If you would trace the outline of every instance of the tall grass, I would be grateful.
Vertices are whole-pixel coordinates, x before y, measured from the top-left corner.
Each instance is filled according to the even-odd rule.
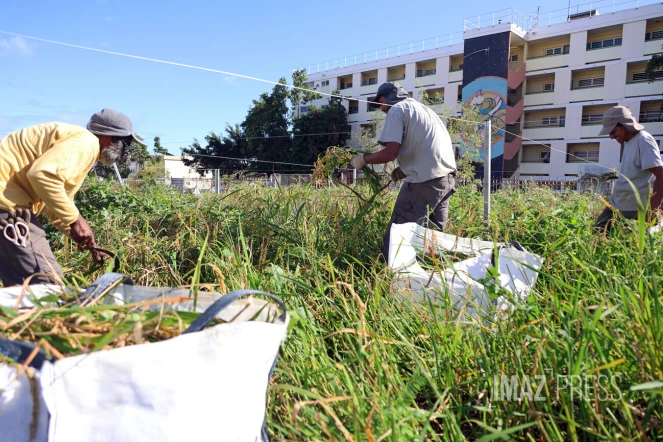
[[[199,261],[203,265],[195,279],[220,291],[247,288],[267,290],[283,298],[293,319],[269,393],[269,423],[275,440],[652,440],[662,438],[663,330],[661,236],[647,236],[640,252],[638,230],[627,223],[607,239],[591,231],[592,220],[601,209],[599,198],[591,194],[555,194],[538,188],[495,193],[490,225],[483,224],[481,194],[462,187],[451,202],[448,232],[482,239],[515,240],[546,260],[532,296],[504,322],[461,320],[449,309],[401,301],[389,288],[390,274],[376,259],[395,195],[385,191],[366,212],[347,188],[314,189],[308,186],[279,188],[239,187],[223,195],[186,196],[163,187],[146,187],[134,193],[108,184],[93,184],[80,193],[79,207],[96,232],[98,244],[120,254],[121,270],[142,285],[179,286],[191,283]],[[495,396],[494,381],[501,376],[517,376],[519,385],[534,376],[544,380],[541,392],[545,400],[503,400]],[[87,256],[77,252],[71,244],[53,245],[69,277],[91,280],[102,272],[91,268]],[[601,385],[610,396],[598,401],[597,392],[565,388],[559,379],[593,379],[601,375],[612,381]]]

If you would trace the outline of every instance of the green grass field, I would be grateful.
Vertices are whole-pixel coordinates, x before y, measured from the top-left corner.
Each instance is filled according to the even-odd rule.
[[[484,226],[481,193],[462,187],[452,200],[448,233],[497,241],[518,240],[524,247],[546,259],[532,296],[505,321],[496,323],[488,316],[480,321],[458,320],[455,311],[403,301],[389,291],[390,274],[376,258],[396,193],[384,193],[366,208],[346,187],[317,189],[307,186],[294,186],[278,189],[244,186],[222,195],[183,195],[164,187],[148,186],[134,191],[105,183],[89,185],[77,196],[79,207],[94,229],[99,246],[119,253],[122,271],[140,285],[177,286],[200,283],[221,292],[245,287],[273,292],[284,300],[293,319],[269,392],[269,424],[274,440],[404,441],[427,440],[658,440],[662,439],[663,387],[663,251],[661,235],[648,235],[636,225],[626,225],[608,240],[590,231],[592,222],[603,204],[594,194],[555,194],[545,190],[501,191],[494,194],[491,227]],[[90,264],[88,255],[77,252],[56,233],[51,240],[69,281],[83,285],[103,272]],[[537,397],[505,400],[502,380],[514,377],[520,391],[529,379]]]

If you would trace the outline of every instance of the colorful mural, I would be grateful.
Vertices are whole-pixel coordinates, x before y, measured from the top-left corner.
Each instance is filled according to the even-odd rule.
[[[496,34],[469,39],[465,39],[464,52],[462,101],[465,107],[470,107],[476,110],[481,117],[482,121],[490,120],[492,132],[491,157],[491,169],[494,179],[501,179],[503,173],[505,133],[508,89],[507,81],[508,75],[508,60],[510,40],[510,32]],[[482,165],[477,172],[483,174]]]

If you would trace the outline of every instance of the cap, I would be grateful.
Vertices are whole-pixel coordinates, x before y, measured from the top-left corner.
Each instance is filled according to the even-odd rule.
[[[636,132],[644,129],[644,125],[638,124],[628,108],[623,106],[615,106],[605,112],[603,119],[603,127],[598,135],[609,135],[619,123],[632,132]]]
[[[398,83],[394,82],[386,82],[379,87],[375,97],[369,101],[374,103],[378,103],[378,98],[381,96],[386,96],[390,94],[398,91],[401,87]]]
[[[147,146],[147,144],[138,139],[134,133],[133,126],[130,119],[125,115],[117,111],[110,109],[104,109],[94,114],[87,125],[87,129],[91,132],[98,135],[103,135],[117,137],[127,137],[131,136],[133,141],[144,146]]]

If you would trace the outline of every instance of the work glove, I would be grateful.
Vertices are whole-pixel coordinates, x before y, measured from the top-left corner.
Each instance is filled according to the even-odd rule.
[[[361,169],[366,166],[367,163],[366,163],[364,159],[364,155],[357,155],[352,158],[351,163],[352,167],[355,169]]]
[[[407,177],[402,171],[400,168],[401,167],[397,167],[392,171],[391,175],[392,181],[395,183]]]

